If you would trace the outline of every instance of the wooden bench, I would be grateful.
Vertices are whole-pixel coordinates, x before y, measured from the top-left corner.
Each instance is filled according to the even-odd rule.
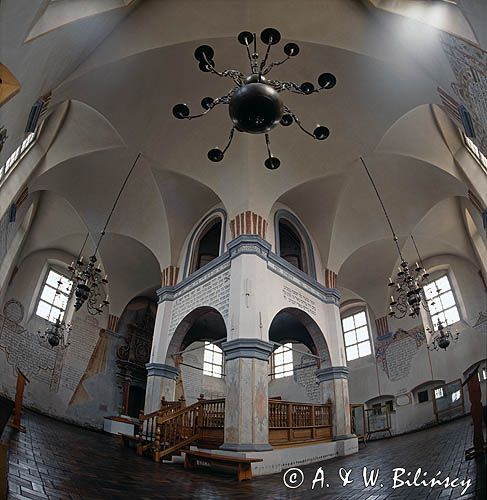
[[[257,462],[262,462],[264,459],[256,458],[250,458],[213,454],[197,451],[185,451],[185,458],[184,467],[190,469],[194,468],[197,461],[208,463],[214,463],[229,466],[236,466],[237,474],[238,481],[252,479],[252,471],[251,464]]]

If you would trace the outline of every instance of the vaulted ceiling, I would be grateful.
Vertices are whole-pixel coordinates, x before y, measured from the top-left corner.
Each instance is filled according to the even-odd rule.
[[[389,8],[392,3],[362,0],[267,0],[146,1],[108,0],[104,2],[77,1],[4,0],[0,6],[1,62],[20,80],[21,92],[0,108],[0,126],[7,126],[9,139],[0,155],[1,165],[20,141],[31,105],[39,96],[52,91],[48,117],[38,142],[39,166],[29,182],[30,193],[42,193],[32,233],[23,255],[45,248],[60,248],[76,255],[86,231],[99,232],[121,183],[138,151],[143,155],[116,211],[101,257],[105,265],[118,264],[134,295],[159,283],[159,268],[178,263],[186,238],[193,225],[211,208],[222,203],[231,218],[247,208],[268,218],[276,203],[285,204],[299,216],[314,238],[322,267],[338,272],[340,285],[379,304],[383,299],[378,286],[391,272],[397,259],[383,215],[358,157],[364,156],[379,187],[406,252],[409,232],[414,232],[425,256],[453,253],[476,265],[477,257],[465,235],[464,206],[470,189],[487,204],[487,178],[477,175],[475,161],[465,154],[458,129],[440,106],[437,88],[449,89],[456,80],[441,41],[442,29]],[[266,151],[263,137],[238,133],[223,162],[216,164],[207,161],[207,150],[226,143],[231,124],[224,105],[200,120],[176,121],[170,112],[174,104],[185,101],[195,111],[202,97],[227,94],[234,82],[199,71],[192,52],[202,42],[214,46],[217,69],[232,68],[247,71],[248,61],[235,36],[242,30],[258,31],[270,25],[279,29],[285,42],[299,42],[300,55],[272,72],[282,80],[313,81],[325,70],[337,76],[336,88],[310,96],[285,95],[285,102],[310,129],[320,122],[331,129],[327,141],[314,141],[294,127],[279,127],[271,132],[272,149],[282,162],[275,172],[263,168]],[[478,13],[483,11],[476,0],[464,0],[449,18],[452,33],[459,30],[475,44],[483,43]],[[478,20],[469,24],[462,13],[474,15]],[[364,260],[372,263],[364,274],[361,264]]]

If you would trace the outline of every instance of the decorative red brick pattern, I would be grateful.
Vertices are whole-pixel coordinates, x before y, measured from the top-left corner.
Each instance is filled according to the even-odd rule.
[[[337,280],[337,274],[329,269],[325,269],[325,286],[329,288],[336,288]]]
[[[119,319],[121,319],[117,316],[110,314],[109,313],[108,320],[107,329],[111,331],[116,332],[118,329]]]
[[[382,336],[388,332],[389,331],[388,322],[388,316],[384,316],[376,319],[375,322],[378,335],[378,336]]]
[[[236,216],[230,223],[232,238],[235,238],[241,235],[257,235],[265,239],[266,233],[267,223],[263,217],[251,211],[246,211]]]
[[[179,268],[175,266],[169,266],[162,270],[162,286],[174,286],[177,282],[179,272]]]

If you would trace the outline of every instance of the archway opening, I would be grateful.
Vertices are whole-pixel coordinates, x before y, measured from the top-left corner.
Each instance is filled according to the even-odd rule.
[[[321,403],[321,393],[317,381],[315,373],[318,368],[330,365],[330,358],[325,339],[321,330],[313,319],[305,312],[295,308],[287,308],[280,311],[274,318],[269,329],[269,340],[275,343],[269,366],[269,397],[273,398],[306,403],[312,402]]]
[[[181,322],[176,329],[169,347],[167,355],[167,363],[177,366],[180,370],[180,375],[177,380],[175,398],[178,399],[183,398],[187,404],[192,404],[203,394],[205,399],[217,399],[225,396],[225,374],[224,357],[220,346],[227,338],[226,326],[222,316],[217,310],[210,307],[200,307],[188,314]]]

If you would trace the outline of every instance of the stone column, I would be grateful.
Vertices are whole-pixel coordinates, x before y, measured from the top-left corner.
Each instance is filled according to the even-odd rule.
[[[348,383],[348,377],[349,369],[345,366],[334,366],[317,370],[316,375],[318,379],[322,393],[323,402],[331,401],[333,405],[333,440],[338,441],[352,438],[349,396]]]
[[[226,391],[224,444],[220,448],[225,450],[238,451],[262,451],[273,450],[269,444],[268,425],[268,360],[274,344],[258,339],[240,338],[223,343],[221,347],[225,355]]]
[[[147,414],[160,409],[161,398],[164,396],[167,401],[175,401],[175,395],[176,379],[179,374],[180,370],[171,365],[152,362],[146,364],[148,374],[147,379],[146,394],[144,412]]]

